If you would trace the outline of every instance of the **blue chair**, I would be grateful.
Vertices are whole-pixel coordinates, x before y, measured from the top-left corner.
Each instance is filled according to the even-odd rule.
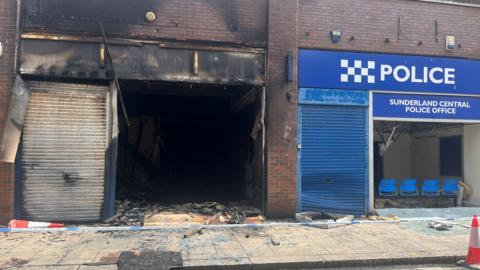
[[[444,195],[457,195],[458,191],[458,180],[456,179],[446,179],[448,180],[443,180],[442,186],[442,190]]]
[[[439,185],[439,180],[435,179],[429,179],[423,181],[421,189],[422,189],[422,195],[433,196],[437,196],[440,194]]]
[[[417,184],[417,180],[415,179],[405,179],[401,182],[400,189],[400,194],[406,196],[414,196],[420,194],[418,193]]]
[[[379,195],[384,196],[396,196],[398,195],[397,188],[397,180],[393,179],[383,179],[380,181],[379,188]]]

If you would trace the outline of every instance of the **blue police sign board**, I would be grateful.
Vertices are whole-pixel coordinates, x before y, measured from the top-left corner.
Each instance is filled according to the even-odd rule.
[[[312,50],[299,50],[299,88],[306,88],[355,89],[362,90],[390,90],[410,92],[425,92],[459,94],[480,94],[480,61],[462,59],[384,54],[343,52]]]
[[[476,120],[480,119],[480,98],[472,97],[441,96],[437,95],[425,95],[403,94],[377,93],[373,93],[373,113],[374,117],[403,118],[443,119],[468,120]]]

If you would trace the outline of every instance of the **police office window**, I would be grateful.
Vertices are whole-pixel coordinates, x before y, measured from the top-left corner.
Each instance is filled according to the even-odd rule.
[[[445,176],[463,176],[462,167],[462,136],[452,136],[450,137],[444,137],[439,139],[440,153],[440,175]]]

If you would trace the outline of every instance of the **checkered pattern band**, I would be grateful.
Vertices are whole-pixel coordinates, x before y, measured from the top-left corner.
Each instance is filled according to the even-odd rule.
[[[367,61],[367,65],[363,67],[363,62],[360,60],[354,60],[353,63],[349,63],[349,60],[345,59],[341,59],[341,67],[347,72],[342,74],[340,78],[341,82],[350,82],[353,80],[354,83],[360,83],[364,82],[371,83],[375,83],[375,76],[370,74],[370,71],[375,69],[375,61]]]

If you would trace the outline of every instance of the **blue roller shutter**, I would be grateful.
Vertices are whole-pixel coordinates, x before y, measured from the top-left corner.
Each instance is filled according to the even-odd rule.
[[[361,94],[359,99],[358,93],[333,90],[317,90],[323,91],[320,100],[317,95],[314,101],[305,99],[306,96],[301,94],[299,102],[304,103],[299,106],[300,130],[299,142],[301,146],[299,154],[300,171],[299,202],[301,211],[324,211],[349,214],[361,215],[366,213],[368,206],[368,109],[367,105],[368,101],[367,94]],[[349,100],[349,104],[345,104],[345,100]],[[357,95],[354,99],[351,95]]]

